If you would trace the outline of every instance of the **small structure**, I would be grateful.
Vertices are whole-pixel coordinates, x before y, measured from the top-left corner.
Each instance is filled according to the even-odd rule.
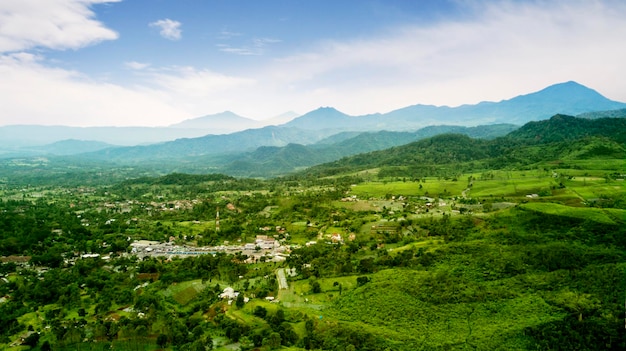
[[[232,300],[237,298],[236,297],[239,295],[239,292],[237,292],[231,287],[227,287],[222,291],[224,292],[219,295],[219,298],[224,299]]]

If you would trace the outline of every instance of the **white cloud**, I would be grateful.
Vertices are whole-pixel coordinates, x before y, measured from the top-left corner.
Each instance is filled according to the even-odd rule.
[[[262,53],[258,48],[242,47],[233,47],[229,45],[225,44],[218,44],[217,46],[219,51],[238,55],[247,56],[258,56],[262,54]]]
[[[145,81],[143,92],[152,96],[181,110],[196,116],[233,109],[240,105],[243,98],[242,91],[258,91],[259,87],[254,79],[227,75],[214,72],[209,70],[190,67],[170,67],[158,69],[154,68],[142,73]]]
[[[476,103],[482,100],[498,100],[540,89],[554,83],[573,80],[597,89],[615,99],[626,100],[626,82],[615,77],[626,76],[626,46],[620,44],[626,36],[626,3],[615,1],[560,1],[510,2],[470,2],[473,13],[460,20],[443,21],[427,26],[408,26],[386,35],[366,40],[322,42],[316,49],[277,60],[275,66],[268,69],[262,83],[273,83],[287,95],[296,95],[291,101],[299,100],[311,107],[322,105],[332,105],[351,113],[383,112],[415,103],[450,104]]]
[[[47,67],[42,58],[29,54],[20,53],[12,55],[0,55],[0,106],[4,106],[0,115],[0,125],[11,124],[30,124],[82,126],[99,125],[166,125],[193,116],[178,108],[164,102],[157,97],[143,91],[135,90],[108,83],[96,82],[77,72]]]
[[[221,43],[216,45],[219,51],[238,55],[247,56],[258,56],[262,55],[266,53],[266,48],[270,45],[282,42],[282,40],[273,38],[254,38],[246,44],[248,45],[242,45],[236,46],[229,44]],[[224,40],[228,40],[233,37],[243,35],[238,33],[223,32],[219,39]]]
[[[156,27],[160,28],[160,35],[165,38],[171,40],[178,40],[182,38],[181,22],[176,21],[169,19],[164,19],[153,22],[148,25],[151,27]]]
[[[129,61],[131,62],[126,62],[124,63],[125,67],[126,67],[133,70],[142,70],[147,68],[151,65],[148,63],[144,63],[133,61]]]
[[[239,87],[254,84],[254,80],[250,79],[234,77],[216,73],[208,70],[198,70],[192,67],[172,67],[174,68],[162,69],[151,74],[151,79],[155,84],[168,91],[179,94],[183,94],[198,98],[207,97],[214,93]]]
[[[221,40],[227,40],[231,39],[235,37],[238,37],[243,35],[242,33],[234,32],[226,30],[222,30],[218,35],[217,38]]]
[[[55,49],[75,49],[106,40],[113,40],[118,37],[117,33],[105,27],[99,22],[93,19],[94,14],[89,8],[95,4],[118,2],[119,0],[4,0],[0,2],[0,52],[14,52],[26,50],[38,47],[43,47]]]

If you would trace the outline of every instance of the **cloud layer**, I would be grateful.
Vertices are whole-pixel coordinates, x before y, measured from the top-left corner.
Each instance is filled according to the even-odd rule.
[[[463,17],[444,19],[424,25],[408,25],[392,28],[374,37],[345,40],[321,40],[302,51],[294,51],[282,56],[273,56],[262,50],[268,45],[277,43],[275,39],[258,39],[237,46],[226,41],[243,35],[236,32],[219,32],[222,45],[214,50],[242,55],[245,65],[227,71],[219,66],[157,65],[126,58],[113,64],[129,73],[125,82],[103,81],[72,70],[58,68],[54,63],[31,49],[42,47],[54,49],[78,48],[105,40],[117,39],[116,33],[95,20],[89,6],[114,0],[46,0],[44,10],[37,0],[23,0],[12,4],[0,3],[0,107],[0,125],[23,123],[84,125],[166,125],[188,118],[228,110],[253,118],[270,117],[291,109],[303,113],[318,107],[330,105],[351,114],[384,112],[416,103],[456,105],[487,100],[495,101],[538,90],[553,83],[574,80],[593,88],[613,99],[626,101],[626,81],[618,78],[626,76],[626,49],[622,43],[626,35],[626,3],[619,1],[478,1],[462,2]],[[165,19],[153,23],[165,37],[174,40],[180,38],[180,22]],[[25,19],[9,19],[9,13],[21,14]],[[32,21],[42,22],[31,28]]]

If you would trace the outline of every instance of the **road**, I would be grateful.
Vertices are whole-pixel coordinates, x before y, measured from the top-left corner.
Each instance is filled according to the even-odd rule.
[[[277,279],[279,286],[279,290],[286,290],[289,288],[288,285],[286,277],[285,270],[282,268],[278,269],[277,269],[276,273]]]

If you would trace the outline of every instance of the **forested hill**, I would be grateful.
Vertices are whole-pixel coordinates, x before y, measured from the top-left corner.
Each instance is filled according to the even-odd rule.
[[[351,133],[345,133],[327,138],[314,145],[291,144],[281,147],[261,147],[252,152],[233,157],[233,161],[228,164],[222,171],[232,175],[250,177],[262,177],[282,175],[290,173],[298,169],[337,160],[343,157],[369,152],[406,144],[440,134],[456,133],[477,138],[491,139],[505,135],[519,126],[508,124],[497,124],[473,127],[453,126],[429,126],[414,132],[402,132],[380,131],[375,133],[369,132],[360,133],[351,137]]]
[[[582,137],[593,136],[602,136],[607,137],[621,143],[626,143],[626,119],[622,118],[608,118],[592,119],[580,118],[558,114],[547,120],[536,122],[529,122],[522,127],[508,134],[509,138],[522,141],[546,143],[578,139]]]
[[[313,167],[304,173],[319,176],[377,168],[382,168],[381,172],[391,172],[385,175],[408,176],[415,176],[428,171],[432,172],[436,168],[441,174],[454,174],[464,171],[491,168],[517,167],[548,160],[581,158],[592,156],[619,158],[626,155],[624,145],[626,141],[626,119],[606,118],[591,120],[562,115],[557,115],[548,120],[537,122],[531,122],[503,137],[491,140],[473,139],[465,135],[451,134],[444,134],[405,145],[383,150],[347,157],[337,161]]]
[[[626,118],[626,108],[622,108],[622,109],[603,111],[590,112],[579,114],[575,117],[591,119],[604,118]]]

